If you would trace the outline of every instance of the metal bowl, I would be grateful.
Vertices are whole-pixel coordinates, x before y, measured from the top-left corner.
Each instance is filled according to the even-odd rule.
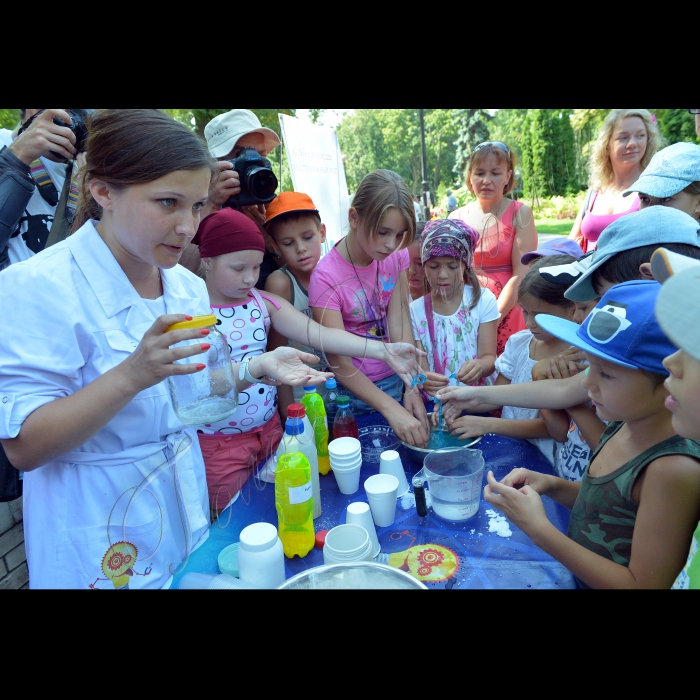
[[[322,565],[302,572],[289,579],[277,588],[281,589],[428,589],[425,585],[406,572],[391,566],[372,562],[352,562],[342,564]]]
[[[427,455],[435,451],[435,448],[422,448],[411,445],[405,442],[401,441],[401,443],[406,449],[411,460],[415,463],[423,466],[424,460]],[[449,430],[441,428],[440,431],[450,437],[451,441],[444,447],[472,447],[477,444],[481,440],[483,436],[479,436],[470,440],[465,440],[457,442],[450,434]],[[439,431],[432,427],[431,434]],[[432,411],[427,416],[431,421]]]

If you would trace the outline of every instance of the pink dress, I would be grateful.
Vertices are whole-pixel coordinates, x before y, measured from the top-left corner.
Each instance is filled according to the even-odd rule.
[[[506,284],[513,276],[512,253],[515,231],[514,218],[518,210],[523,206],[522,202],[512,201],[499,220],[495,221],[483,230],[474,257],[474,266],[481,286],[490,289],[498,299]],[[526,329],[520,305],[516,304],[499,322],[497,340],[497,356],[503,353],[508,338],[514,333]],[[462,219],[462,212],[466,213],[466,207],[454,211],[448,218],[453,219]]]
[[[597,249],[597,242],[600,235],[606,227],[618,219],[625,215],[639,210],[640,204],[640,200],[637,194],[633,197],[631,206],[628,210],[618,214],[600,215],[591,213],[598,194],[597,191],[592,198],[591,203],[581,222],[581,231],[584,241],[580,243],[584,253]]]

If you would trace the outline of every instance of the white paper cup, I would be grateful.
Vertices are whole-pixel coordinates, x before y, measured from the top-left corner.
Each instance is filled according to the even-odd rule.
[[[332,469],[334,475],[340,492],[344,494],[353,494],[359,490],[359,481],[361,469],[360,464],[354,468],[349,470],[340,470]]]
[[[378,527],[386,527],[392,525],[395,519],[396,503],[399,481],[396,477],[390,474],[378,474],[368,478],[364,483],[364,487],[366,492],[374,522]]]
[[[341,524],[332,529],[327,533],[323,550],[324,564],[329,564],[362,561],[372,561],[373,557],[372,545],[367,530],[362,526],[355,524]]]
[[[394,450],[387,450],[382,453],[380,457],[380,463],[379,474],[392,474],[398,479],[399,483],[397,494],[397,498],[402,496],[408,492],[409,488],[408,482],[405,473],[399,453]]]
[[[361,465],[362,461],[361,457],[357,457],[357,458],[351,461],[339,463],[335,461],[331,458],[330,462],[331,468],[335,471],[347,471],[352,470]]]
[[[377,556],[381,550],[376,531],[369,504],[364,502],[354,502],[348,505],[346,513],[346,524],[356,524],[362,526],[368,533],[372,546],[373,557]]]
[[[359,440],[351,437],[341,437],[330,441],[328,444],[329,455],[341,456],[359,454],[361,451],[361,445]]]

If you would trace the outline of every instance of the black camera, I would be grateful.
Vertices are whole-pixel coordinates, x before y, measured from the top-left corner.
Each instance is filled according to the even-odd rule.
[[[228,198],[224,206],[235,208],[248,205],[266,204],[272,201],[276,196],[275,191],[278,185],[278,180],[271,168],[271,162],[259,154],[254,148],[244,147],[238,151],[232,163],[233,169],[239,174],[241,192]]]
[[[76,154],[85,150],[86,142],[88,136],[87,121],[89,117],[95,110],[91,109],[70,109],[66,110],[71,118],[72,122],[69,126],[61,118],[54,118],[53,121],[56,125],[67,127],[73,132],[76,138],[75,144]],[[50,151],[53,156],[61,158],[60,154]]]

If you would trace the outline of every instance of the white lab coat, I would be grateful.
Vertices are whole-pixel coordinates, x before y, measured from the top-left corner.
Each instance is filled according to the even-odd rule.
[[[105,427],[78,449],[24,475],[24,526],[31,588],[148,588],[169,586],[173,573],[208,534],[209,512],[204,464],[195,430],[182,425],[174,412],[165,381],[138,394]],[[71,395],[128,357],[155,319],[90,221],[66,240],[0,273],[0,296],[4,327],[0,337],[0,438],[15,438],[28,414],[50,401]],[[166,312],[194,315],[211,313],[205,283],[181,266],[162,271]]]

